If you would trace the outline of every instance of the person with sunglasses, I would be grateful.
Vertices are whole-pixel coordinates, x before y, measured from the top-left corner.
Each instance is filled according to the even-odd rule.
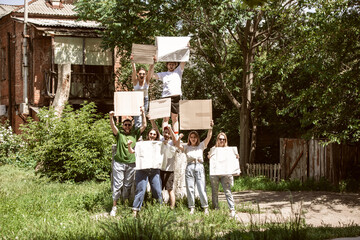
[[[203,152],[206,148],[211,138],[212,134],[213,121],[211,121],[210,126],[211,127],[208,131],[207,136],[201,143],[199,135],[196,131],[191,131],[188,136],[187,145],[183,146],[179,144],[180,140],[183,136],[181,133],[179,136],[177,147],[186,154],[187,160],[187,164],[185,172],[186,189],[187,191],[188,206],[190,210],[190,214],[194,214],[195,206],[195,184],[198,190],[201,204],[201,206],[204,210],[205,215],[209,213],[208,208],[208,203],[206,191],[205,178],[205,172],[203,164],[204,161],[203,156]]]
[[[133,211],[133,216],[136,217],[141,208],[146,192],[148,182],[150,183],[152,195],[159,203],[162,203],[162,194],[161,196],[162,186],[160,176],[160,168],[150,168],[146,169],[140,169],[136,170],[135,176],[135,180],[136,188],[132,211]],[[151,129],[148,134],[148,141],[160,141],[160,132],[156,129]],[[135,153],[135,150],[131,146],[133,140],[128,140],[128,151],[131,153]],[[146,152],[143,152],[142,155],[146,157],[146,161],[152,161],[152,158],[148,159]]]
[[[146,114],[148,112],[149,102],[148,90],[150,85],[151,74],[152,74],[154,68],[154,64],[149,65],[149,70],[147,73],[145,68],[141,67],[137,69],[135,64],[133,61],[133,55],[131,55],[130,60],[131,58],[132,66],[132,82],[134,89],[134,91],[143,91],[144,95],[144,110]],[[134,122],[135,128],[139,128],[141,125],[142,120],[142,116],[134,116]]]
[[[147,125],[144,111],[142,107],[140,107],[142,118],[142,124],[140,128],[133,128],[131,119],[127,117],[123,119],[120,130],[116,127],[114,120],[114,111],[109,112],[110,118],[110,123],[112,130],[117,142],[116,147],[116,152],[113,158],[112,163],[112,190],[113,206],[110,215],[115,217],[117,210],[117,200],[121,198],[125,201],[128,201],[134,180],[135,172],[135,156],[128,151],[128,141],[131,140],[134,144],[140,137],[142,133],[145,129]]]
[[[231,187],[233,179],[232,175],[226,175],[222,176],[216,175],[210,175],[210,180],[212,192],[212,207],[215,209],[219,209],[218,198],[219,182],[221,182],[227,201],[230,212],[231,217],[235,217],[235,208],[234,201],[231,190]],[[217,136],[216,142],[215,146],[211,148],[209,152],[208,157],[210,159],[215,149],[215,148],[226,147],[228,146],[227,137],[225,133],[224,132],[220,132]],[[237,158],[239,157],[237,154]]]

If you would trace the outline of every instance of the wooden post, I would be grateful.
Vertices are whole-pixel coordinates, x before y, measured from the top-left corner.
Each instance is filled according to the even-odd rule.
[[[68,101],[70,92],[71,80],[71,64],[59,64],[58,67],[58,83],[57,90],[55,96],[54,101],[52,105],[54,108],[56,112],[57,116],[59,116],[60,117],[65,106],[65,103]]]

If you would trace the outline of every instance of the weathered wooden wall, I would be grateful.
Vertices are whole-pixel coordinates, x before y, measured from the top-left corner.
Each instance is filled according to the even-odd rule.
[[[353,168],[359,166],[360,156],[360,145],[347,145],[334,143],[326,145],[320,140],[311,140],[307,141],[302,139],[298,139],[280,138],[280,159],[282,178],[285,179],[299,179],[304,182],[307,179],[313,179],[317,180],[324,178],[331,182],[336,184],[340,181],[350,177]]]

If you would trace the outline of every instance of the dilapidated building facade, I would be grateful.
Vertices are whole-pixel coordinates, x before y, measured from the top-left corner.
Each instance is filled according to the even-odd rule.
[[[76,12],[74,10],[73,0],[32,0],[26,6],[14,6],[0,5],[0,118],[8,120],[13,129],[18,133],[19,125],[25,122],[28,116],[36,118],[36,113],[40,107],[52,105],[57,89],[58,68],[63,64],[71,64],[71,84],[69,98],[69,103],[77,106],[86,100],[95,102],[101,111],[107,112],[113,108],[114,76],[114,55],[112,51],[102,51],[99,33],[102,29],[99,23],[91,21],[78,21]]]

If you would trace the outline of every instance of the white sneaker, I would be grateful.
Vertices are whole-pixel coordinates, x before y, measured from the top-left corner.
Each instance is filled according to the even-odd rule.
[[[110,211],[110,216],[115,217],[116,216],[117,208],[116,206],[113,206],[111,212]]]
[[[230,215],[233,219],[236,215],[236,214],[235,210],[231,210]]]
[[[209,214],[209,212],[208,208],[205,208],[204,210],[204,214],[207,215]]]
[[[193,208],[191,208],[189,214],[192,215],[194,214],[195,209]]]

